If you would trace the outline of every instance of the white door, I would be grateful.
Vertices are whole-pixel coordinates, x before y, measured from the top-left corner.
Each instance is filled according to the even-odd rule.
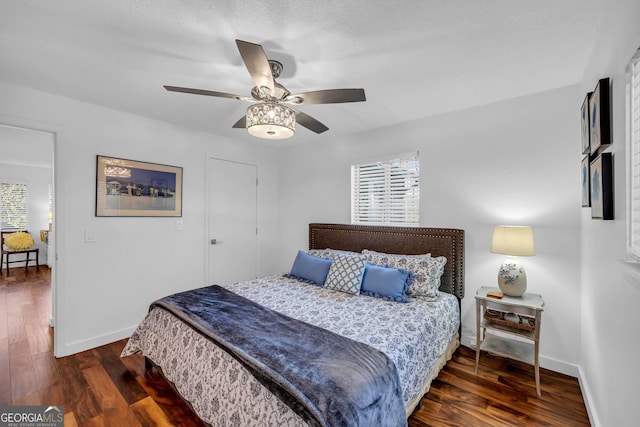
[[[209,158],[207,163],[209,182],[209,229],[208,274],[209,284],[226,284],[255,278],[257,267],[257,166],[213,158]]]

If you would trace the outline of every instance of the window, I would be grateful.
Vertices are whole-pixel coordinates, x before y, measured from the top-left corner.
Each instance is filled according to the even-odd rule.
[[[627,202],[628,212],[627,219],[628,223],[627,230],[627,251],[629,258],[635,261],[640,261],[640,48],[632,58],[627,68],[627,175]]]
[[[2,230],[24,230],[28,229],[27,184],[9,183],[0,183],[0,224]]]
[[[419,157],[417,152],[407,155],[400,156],[388,160],[352,165],[351,174],[352,223],[357,224],[419,225]]]

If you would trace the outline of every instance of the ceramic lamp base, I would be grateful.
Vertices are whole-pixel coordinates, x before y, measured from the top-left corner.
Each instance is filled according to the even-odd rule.
[[[518,297],[525,293],[527,285],[526,280],[526,274],[523,266],[519,260],[515,257],[508,257],[501,266],[498,275],[498,285],[500,289],[505,295]]]

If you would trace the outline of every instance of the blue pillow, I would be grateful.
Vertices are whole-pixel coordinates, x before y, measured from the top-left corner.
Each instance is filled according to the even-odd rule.
[[[299,250],[291,270],[290,275],[308,282],[322,286],[325,282],[328,273],[332,263],[332,260],[313,256],[303,251]]]
[[[415,279],[415,274],[408,270],[375,265],[371,264],[366,264],[361,290],[361,294],[398,302],[408,303],[410,301],[407,295]]]

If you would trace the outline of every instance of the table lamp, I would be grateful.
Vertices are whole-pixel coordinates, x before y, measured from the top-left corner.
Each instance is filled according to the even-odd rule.
[[[507,255],[507,257],[501,266],[498,273],[498,286],[505,295],[519,297],[526,291],[526,274],[523,266],[517,256],[531,256],[535,255],[533,235],[532,227],[526,226],[512,226],[498,225],[494,227],[491,248],[491,252],[499,254]]]

